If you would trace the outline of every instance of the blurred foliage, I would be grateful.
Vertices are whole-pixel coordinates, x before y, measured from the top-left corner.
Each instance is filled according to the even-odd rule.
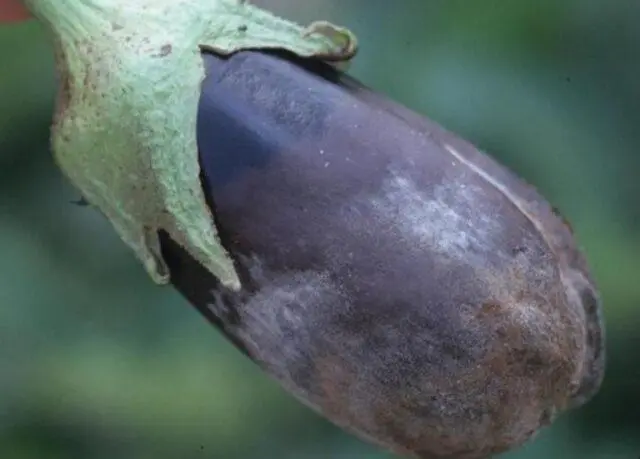
[[[233,348],[172,290],[154,287],[105,222],[97,213],[69,204],[78,197],[56,169],[46,147],[55,86],[51,49],[37,23],[0,27],[0,285],[0,457],[12,459],[73,458],[188,458],[261,459],[348,458],[379,459],[392,457],[345,434],[300,405]],[[637,458],[640,453],[640,302],[640,185],[635,176],[640,170],[640,3],[636,0],[333,0],[271,0],[262,3],[303,22],[322,17],[351,26],[359,35],[363,48],[350,72],[370,86],[431,117],[488,151],[535,185],[569,217],[588,256],[604,298],[607,323],[609,363],[603,390],[589,405],[562,418],[520,451],[508,454],[507,458]]]

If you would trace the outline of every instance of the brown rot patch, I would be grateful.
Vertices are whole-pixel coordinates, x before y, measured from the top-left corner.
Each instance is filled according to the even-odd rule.
[[[350,389],[355,383],[357,379],[357,375],[353,372],[349,370],[342,359],[334,355],[327,355],[317,359],[315,366],[317,378],[317,382],[320,390],[320,405],[324,413],[332,418],[341,420],[352,425],[357,425],[358,420],[351,417],[349,410],[350,402],[349,395]]]
[[[503,310],[503,306],[499,302],[495,301],[487,301],[481,305],[479,312],[479,316],[490,316],[498,314]]]

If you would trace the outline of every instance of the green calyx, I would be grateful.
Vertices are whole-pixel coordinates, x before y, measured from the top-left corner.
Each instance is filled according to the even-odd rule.
[[[200,184],[196,124],[201,84],[206,74],[200,54],[202,49],[228,54],[247,49],[283,49],[304,57],[312,57],[333,62],[348,62],[356,53],[357,41],[350,31],[325,22],[316,22],[306,29],[240,0],[25,0],[25,4],[52,32],[56,47],[57,63],[62,82],[52,132],[52,146],[57,163],[87,201],[106,216],[122,239],[134,252],[154,281],[163,284],[170,281],[169,269],[161,256],[158,231],[164,230],[227,287],[237,291],[241,286],[233,261],[221,244]]]

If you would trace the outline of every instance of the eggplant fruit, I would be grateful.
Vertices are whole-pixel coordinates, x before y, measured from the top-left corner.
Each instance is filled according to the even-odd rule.
[[[396,453],[417,458],[483,458],[519,446],[564,410],[582,405],[597,392],[604,374],[604,334],[599,294],[568,224],[533,188],[478,149],[429,120],[376,93],[327,64],[278,53],[247,51],[224,57],[204,53],[207,72],[200,99],[198,137],[203,184],[224,245],[234,259],[244,287],[238,293],[226,289],[164,233],[161,241],[175,287],[240,349],[297,398],[345,430]]]

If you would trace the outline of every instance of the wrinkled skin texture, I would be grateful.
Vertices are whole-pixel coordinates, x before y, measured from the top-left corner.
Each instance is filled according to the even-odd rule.
[[[198,132],[203,178],[225,247],[235,259],[245,289],[237,294],[222,288],[164,235],[163,241],[174,284],[241,349],[294,395],[345,429],[397,453],[416,458],[482,458],[519,446],[563,410],[583,403],[598,390],[604,371],[603,331],[598,294],[567,224],[533,189],[485,155],[428,120],[373,93],[321,64],[307,64],[308,72],[285,60],[254,53],[240,53],[224,61],[206,55],[208,74],[201,99]]]

